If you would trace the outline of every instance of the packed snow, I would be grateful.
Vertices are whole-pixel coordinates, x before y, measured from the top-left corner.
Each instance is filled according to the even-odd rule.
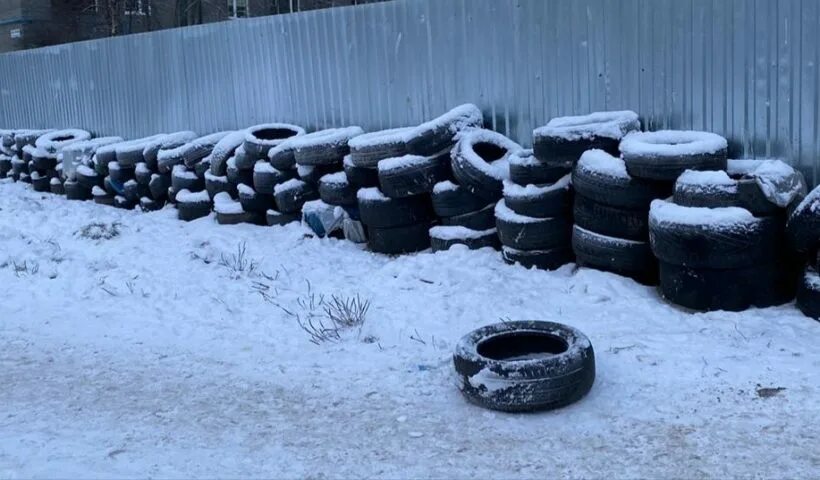
[[[818,475],[820,428],[820,352],[817,348],[820,323],[802,316],[792,305],[737,313],[719,312],[691,314],[662,302],[655,290],[622,277],[567,265],[551,273],[503,264],[498,252],[455,247],[445,252],[389,257],[370,253],[347,241],[317,238],[297,223],[282,227],[218,226],[212,216],[189,222],[178,221],[173,207],[150,213],[122,210],[35,192],[20,183],[0,185],[0,283],[8,294],[0,304],[0,423],[0,476],[16,478],[252,477],[289,478],[736,478],[810,478]],[[468,404],[457,391],[451,353],[461,337],[473,329],[505,319],[540,319],[567,323],[588,335],[596,351],[597,379],[589,395],[574,405],[548,413],[516,415],[493,412]],[[334,296],[371,302],[363,326],[343,330],[338,341],[313,344],[294,316],[323,315],[319,299]],[[244,250],[245,268],[234,260]]]
[[[456,184],[449,180],[445,180],[437,183],[433,186],[433,191],[432,193],[436,194],[440,194],[449,191],[455,191],[459,189],[459,185]]]
[[[640,130],[640,123],[637,112],[626,111],[595,112],[587,115],[559,117],[551,119],[546,126],[536,128],[533,132],[533,137],[536,141],[542,138],[558,138],[569,141],[576,141],[582,139],[590,139],[595,137],[619,140],[625,136],[628,132]]]
[[[325,184],[342,185],[346,185],[349,183],[345,172],[342,171],[338,172],[330,173],[325,175],[320,178],[319,182]]]
[[[618,178],[631,178],[627,171],[624,160],[599,149],[592,149],[584,152],[579,159],[577,164],[577,168],[586,172]]]
[[[299,179],[290,179],[274,186],[274,194],[278,194],[282,192],[303,188],[306,184],[305,182]]]
[[[176,201],[180,203],[210,203],[210,197],[206,191],[191,192],[187,189],[183,189],[176,193]]]
[[[619,146],[621,153],[626,156],[631,155],[646,155],[679,156],[703,154],[713,154],[727,149],[728,144],[725,138],[717,134],[709,132],[693,131],[662,130],[649,132],[633,132],[625,136]]]
[[[233,200],[228,192],[220,192],[215,195],[213,200],[214,204],[214,211],[223,214],[241,214],[244,212],[240,202]]]
[[[240,196],[252,197],[256,195],[256,191],[250,186],[243,183],[241,183],[237,185],[237,191]]]
[[[676,183],[681,185],[696,186],[723,187],[731,187],[732,190],[736,189],[737,181],[733,179],[724,171],[706,171],[686,170],[677,178]]]
[[[357,199],[364,201],[389,201],[390,199],[382,193],[378,187],[370,187],[368,188],[362,188],[357,191]]]
[[[748,210],[738,207],[720,207],[716,208],[696,207],[689,207],[678,205],[669,201],[657,199],[652,201],[650,208],[649,217],[652,222],[658,224],[667,224],[690,225],[717,227],[744,224],[754,224],[759,221]]]
[[[524,186],[516,184],[506,179],[503,184],[503,194],[506,198],[513,197],[517,197],[526,198],[535,197],[559,190],[569,189],[571,186],[571,174],[567,174],[553,184],[539,185],[533,185],[531,184]]]
[[[431,228],[429,232],[431,237],[444,240],[476,239],[496,234],[496,230],[495,228],[484,230],[476,230],[461,226],[436,226]]]
[[[366,133],[353,138],[349,142],[350,151],[356,151],[376,147],[383,145],[388,146],[398,144],[403,144],[407,135],[411,133],[415,127],[403,127]]]
[[[422,166],[431,161],[430,158],[416,155],[403,155],[405,156],[385,159],[378,162],[378,168],[379,172],[397,171]]]
[[[548,222],[553,220],[550,218],[539,218],[531,217],[519,214],[507,207],[504,198],[495,205],[494,209],[495,217],[500,220],[511,223],[515,223],[522,224],[531,223]]]

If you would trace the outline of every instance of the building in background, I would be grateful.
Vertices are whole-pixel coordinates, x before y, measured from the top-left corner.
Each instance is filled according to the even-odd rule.
[[[385,1],[381,0],[0,0],[0,53],[84,40],[244,18]]]

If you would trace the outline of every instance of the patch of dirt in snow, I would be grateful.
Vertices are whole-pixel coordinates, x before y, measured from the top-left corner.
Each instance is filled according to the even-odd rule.
[[[460,249],[392,258],[372,254],[348,242],[307,237],[304,227],[217,226],[212,216],[186,223],[178,221],[173,208],[151,213],[131,212],[32,192],[19,184],[2,184],[0,190],[0,283],[6,293],[0,312],[0,477],[348,477],[661,477],[813,477],[819,472],[820,352],[816,348],[820,325],[789,306],[736,313],[687,314],[660,301],[655,291],[611,274],[566,266],[552,273],[505,265],[497,252]],[[597,380],[587,399],[558,411],[529,415],[510,415],[483,410],[467,403],[459,394],[451,364],[452,347],[464,333],[500,319],[555,319],[586,332],[596,349]],[[337,340],[315,343],[289,312],[306,315],[310,295],[370,302],[361,325],[340,328]],[[92,223],[121,224],[116,239],[90,242],[74,233]]]

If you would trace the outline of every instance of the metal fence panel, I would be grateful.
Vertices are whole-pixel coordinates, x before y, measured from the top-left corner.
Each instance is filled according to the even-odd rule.
[[[0,55],[0,124],[6,128],[81,126],[101,135],[116,134],[133,137],[188,128],[202,133],[271,121],[289,121],[314,129],[351,124],[376,129],[416,124],[465,101],[482,107],[489,126],[529,145],[532,129],[557,116],[609,109],[638,110],[648,128],[688,128],[714,131],[728,136],[733,156],[782,158],[801,168],[815,184],[820,180],[820,3],[815,0],[398,0],[390,2],[264,17],[72,44]]]

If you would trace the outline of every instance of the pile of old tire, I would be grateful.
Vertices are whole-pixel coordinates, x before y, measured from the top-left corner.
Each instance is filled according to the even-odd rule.
[[[657,263],[649,244],[648,215],[651,202],[655,199],[668,197],[672,190],[672,183],[637,178],[629,174],[623,159],[599,149],[594,149],[583,153],[572,172],[572,183],[575,193],[573,208],[574,224],[572,234],[572,248],[578,265],[609,272],[628,277],[645,284],[657,284],[658,270]]]
[[[52,130],[16,130],[12,131],[8,131],[3,135],[4,139],[4,153],[10,158],[2,163],[6,166],[0,168],[7,169],[6,176],[11,178],[15,181],[22,181],[27,183],[31,183],[30,174],[33,168],[32,163],[32,151],[36,151],[35,142],[41,136],[52,132]]]
[[[797,251],[803,253],[807,259],[797,284],[796,305],[805,315],[820,321],[820,187],[816,187],[805,198],[801,199],[788,217],[787,229],[790,243]]]
[[[400,254],[420,251],[430,247],[430,238],[429,233],[433,220],[433,214],[429,195],[415,195],[402,198],[389,198],[377,187],[358,189],[357,199],[361,221],[366,227],[368,248],[374,252],[388,254]]]
[[[67,196],[71,198],[73,190],[79,199],[93,198],[95,202],[120,208],[131,209],[139,203],[140,199],[138,194],[140,187],[142,192],[148,193],[148,187],[137,186],[136,179],[137,163],[144,162],[143,149],[152,142],[160,140],[164,135],[158,134],[148,137],[105,144],[97,147],[91,161],[92,165],[82,165],[77,167],[76,174],[77,185],[72,184],[67,180],[65,186]],[[126,183],[128,188],[126,193]]]
[[[785,228],[787,199],[779,206],[765,194],[761,186],[771,185],[773,171],[780,177],[795,177],[794,170],[782,162],[767,160],[727,160],[727,170],[685,171],[675,182],[673,203],[653,205],[650,223],[653,252],[660,261],[660,293],[672,303],[696,310],[742,310],[751,306],[764,307],[786,303],[794,297],[799,259],[787,245]]]
[[[508,412],[525,412],[556,409],[578,401],[590,391],[595,379],[595,362],[593,348],[588,338],[578,330],[569,326],[552,322],[538,321],[511,321],[492,325],[477,329],[463,337],[456,346],[453,356],[454,367],[459,380],[459,388],[467,400],[483,408]]]
[[[551,175],[542,176],[537,183],[518,183],[512,180],[505,180],[503,186],[503,198],[495,207],[496,224],[502,245],[502,258],[509,264],[517,263],[527,268],[537,268],[547,270],[555,269],[574,260],[570,243],[570,231],[572,223],[572,201],[573,193],[569,174],[560,169],[553,169]],[[534,161],[533,150],[519,150],[511,155],[510,165],[530,163]]]
[[[57,167],[60,176],[51,179],[50,192],[57,194],[64,194],[73,199],[85,199],[91,197],[91,189],[98,184],[97,180],[98,176],[94,169],[94,158],[97,150],[108,145],[116,144],[124,140],[120,137],[101,137],[77,142],[65,147],[61,151],[62,160]],[[83,185],[79,185],[78,178],[81,171],[83,175]]]

